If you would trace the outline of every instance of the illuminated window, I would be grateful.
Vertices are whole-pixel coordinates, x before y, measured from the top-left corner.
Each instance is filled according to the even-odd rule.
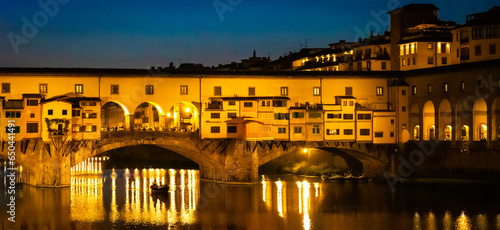
[[[326,132],[327,135],[339,135],[340,133],[339,129],[327,129]]]
[[[433,43],[428,43],[427,45],[427,49],[433,49]]]
[[[251,96],[255,96],[255,87],[249,87],[248,90],[248,95]]]
[[[411,43],[411,54],[414,54],[415,52],[415,43]]]
[[[400,45],[400,56],[403,56],[404,54],[404,46],[402,45]]]
[[[418,87],[414,86],[412,88],[412,95],[416,95],[417,93],[417,88]]]
[[[313,95],[315,96],[319,96],[320,94],[320,87],[314,87],[313,90]]]
[[[406,64],[406,59],[402,59],[402,66],[405,66]]]
[[[281,87],[281,96],[287,96],[288,94],[288,87]]]
[[[186,85],[181,85],[180,88],[180,94],[183,95],[187,95],[188,93],[188,86]]]
[[[460,83],[460,90],[463,91],[465,90],[465,83],[466,82],[462,81]]]
[[[443,85],[443,92],[447,93],[448,91],[448,85],[449,84],[445,83]]]
[[[154,93],[154,86],[152,85],[146,85],[145,94],[148,95],[153,95]]]
[[[39,84],[39,93],[47,93],[48,91],[48,85],[46,84]]]
[[[430,83],[428,86],[428,93],[431,94],[432,92],[432,86]]]
[[[217,96],[221,96],[221,86],[214,86],[214,95]]]
[[[10,93],[10,83],[2,83],[2,93]]]
[[[110,94],[119,94],[119,85],[111,85]]]
[[[84,88],[83,90],[83,84],[75,84],[75,93],[79,94],[83,94],[84,90],[83,92]]]
[[[410,45],[408,44],[409,45],[405,45],[406,50],[405,48],[405,54],[410,54]]]

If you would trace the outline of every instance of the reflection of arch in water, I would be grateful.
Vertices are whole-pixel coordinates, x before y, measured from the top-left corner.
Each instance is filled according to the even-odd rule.
[[[169,126],[174,128],[183,130],[194,131],[199,128],[199,111],[197,107],[193,103],[185,101],[181,101],[173,105],[167,114]]]
[[[451,120],[452,113],[451,106],[450,102],[446,99],[445,99],[440,102],[439,109],[439,140],[446,140],[450,141],[453,137],[452,133]]]
[[[125,129],[128,129],[130,120],[129,116],[130,114],[126,106],[121,103],[117,101],[107,101],[101,108],[101,127],[107,129],[118,127]]]
[[[429,100],[424,104],[423,111],[423,122],[424,134],[423,139],[426,140],[433,140],[435,137],[435,110],[433,102]]]
[[[486,101],[482,98],[480,98],[475,101],[473,108],[473,121],[474,135],[473,140],[475,141],[486,140],[488,139],[487,130],[487,108]]]

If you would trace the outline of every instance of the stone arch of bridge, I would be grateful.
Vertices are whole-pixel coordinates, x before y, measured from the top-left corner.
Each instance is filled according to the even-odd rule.
[[[107,131],[111,129],[120,128],[125,130],[129,130],[130,126],[130,113],[128,109],[124,104],[114,100],[109,100],[104,103],[101,107],[101,127]]]
[[[174,128],[182,130],[192,131],[196,131],[199,127],[199,117],[200,115],[198,107],[191,102],[185,101],[180,101],[172,105],[167,115],[167,119],[168,119],[167,123],[170,128]]]

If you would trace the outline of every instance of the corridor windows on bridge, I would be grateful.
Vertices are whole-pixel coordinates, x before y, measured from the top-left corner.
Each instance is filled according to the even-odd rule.
[[[188,86],[186,85],[181,85],[180,88],[180,94],[183,95],[187,95],[188,93]]]
[[[352,87],[345,87],[345,95],[348,96],[352,96],[353,95],[353,91]]]
[[[447,57],[442,57],[441,61],[442,65],[446,65],[447,63]]]
[[[227,126],[227,133],[237,133],[237,126]]]
[[[84,91],[83,84],[75,84],[75,93],[78,94],[83,94]]]
[[[221,86],[214,86],[214,96],[221,96],[222,94]]]
[[[304,118],[304,112],[293,112],[292,114],[292,118]]]
[[[211,133],[220,133],[220,127],[218,126],[212,126],[211,129]]]
[[[73,109],[75,110],[72,110],[72,116],[75,117],[80,117],[81,115],[81,110],[77,109]]]
[[[359,115],[358,113],[358,120],[371,120],[371,114],[364,114],[360,113]]]
[[[154,93],[154,86],[152,85],[146,85],[145,88],[145,94],[148,95],[153,95]]]
[[[38,104],[38,100],[27,100],[27,106],[38,106],[39,102]]]
[[[413,86],[412,89],[412,95],[417,95],[417,86]]]
[[[383,94],[383,87],[376,87],[376,95],[378,96],[382,96]]]
[[[474,49],[475,56],[481,56],[481,52],[482,54],[481,49],[481,45],[476,45],[475,44]]]
[[[119,85],[111,85],[110,94],[119,94]]]
[[[353,120],[353,114],[344,114],[343,117],[344,120]]]
[[[10,83],[2,83],[2,93],[10,93]]]
[[[318,125],[314,125],[312,129],[312,133],[315,134],[320,134],[320,126]]]
[[[340,130],[338,129],[327,129],[326,132],[327,135],[340,135]]]
[[[302,127],[294,127],[294,133],[297,134],[301,134],[302,132]]]
[[[281,92],[281,96],[288,96],[288,87],[281,87],[280,92]]]
[[[313,96],[319,96],[320,94],[320,87],[313,87]]]
[[[370,134],[370,129],[362,129],[358,130],[360,131],[360,136],[369,136]]]
[[[220,117],[220,113],[211,113],[211,118],[214,119],[219,119]]]
[[[286,127],[278,127],[278,133],[281,134],[286,134]]]
[[[353,129],[344,129],[344,135],[353,135]]]
[[[448,92],[448,83],[444,83],[443,86],[443,92],[446,93]]]
[[[251,96],[255,96],[256,94],[255,87],[249,87],[248,90],[248,95]]]
[[[27,123],[26,126],[26,132],[29,133],[38,133],[38,125],[39,127],[38,123]]]
[[[44,83],[43,84],[39,84],[39,93],[48,93],[48,84]]]
[[[4,117],[9,118],[20,118],[21,116],[21,112],[19,111],[7,111],[5,112],[6,116]],[[50,113],[49,115],[51,115]]]
[[[489,55],[495,55],[496,53],[496,44],[494,43],[490,44],[489,45]]]
[[[338,114],[328,113],[327,115],[327,119],[340,119],[342,118],[342,114]]]

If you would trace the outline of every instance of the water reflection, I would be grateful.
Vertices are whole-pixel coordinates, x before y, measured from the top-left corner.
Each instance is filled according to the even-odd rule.
[[[109,157],[103,156],[105,157],[92,157],[85,160],[76,165],[71,168],[71,175],[76,175],[95,174],[101,174],[102,172],[102,165],[105,161],[109,160]]]
[[[460,216],[457,218],[455,226],[456,225],[456,230],[470,230],[471,228],[471,223],[470,218],[465,215],[465,212],[462,212]]]
[[[111,183],[108,185],[111,192],[111,201],[109,215],[110,222],[114,223],[121,220],[127,224],[138,225],[142,224],[163,225],[174,225],[178,224],[185,225],[196,223],[195,212],[198,200],[196,189],[199,190],[198,176],[196,170],[180,170],[179,177],[176,177],[178,170],[168,170],[170,188],[167,194],[152,192],[149,186],[154,181],[164,184],[166,179],[167,173],[165,169],[134,169],[134,173],[130,175],[130,170],[126,168],[123,181],[117,181],[117,175],[114,169],[110,175]],[[71,220],[86,222],[102,221],[106,218],[106,214],[103,204],[103,188],[108,186],[106,180],[110,177],[104,176],[99,177],[73,177],[71,188]],[[177,186],[176,180],[181,181]]]

